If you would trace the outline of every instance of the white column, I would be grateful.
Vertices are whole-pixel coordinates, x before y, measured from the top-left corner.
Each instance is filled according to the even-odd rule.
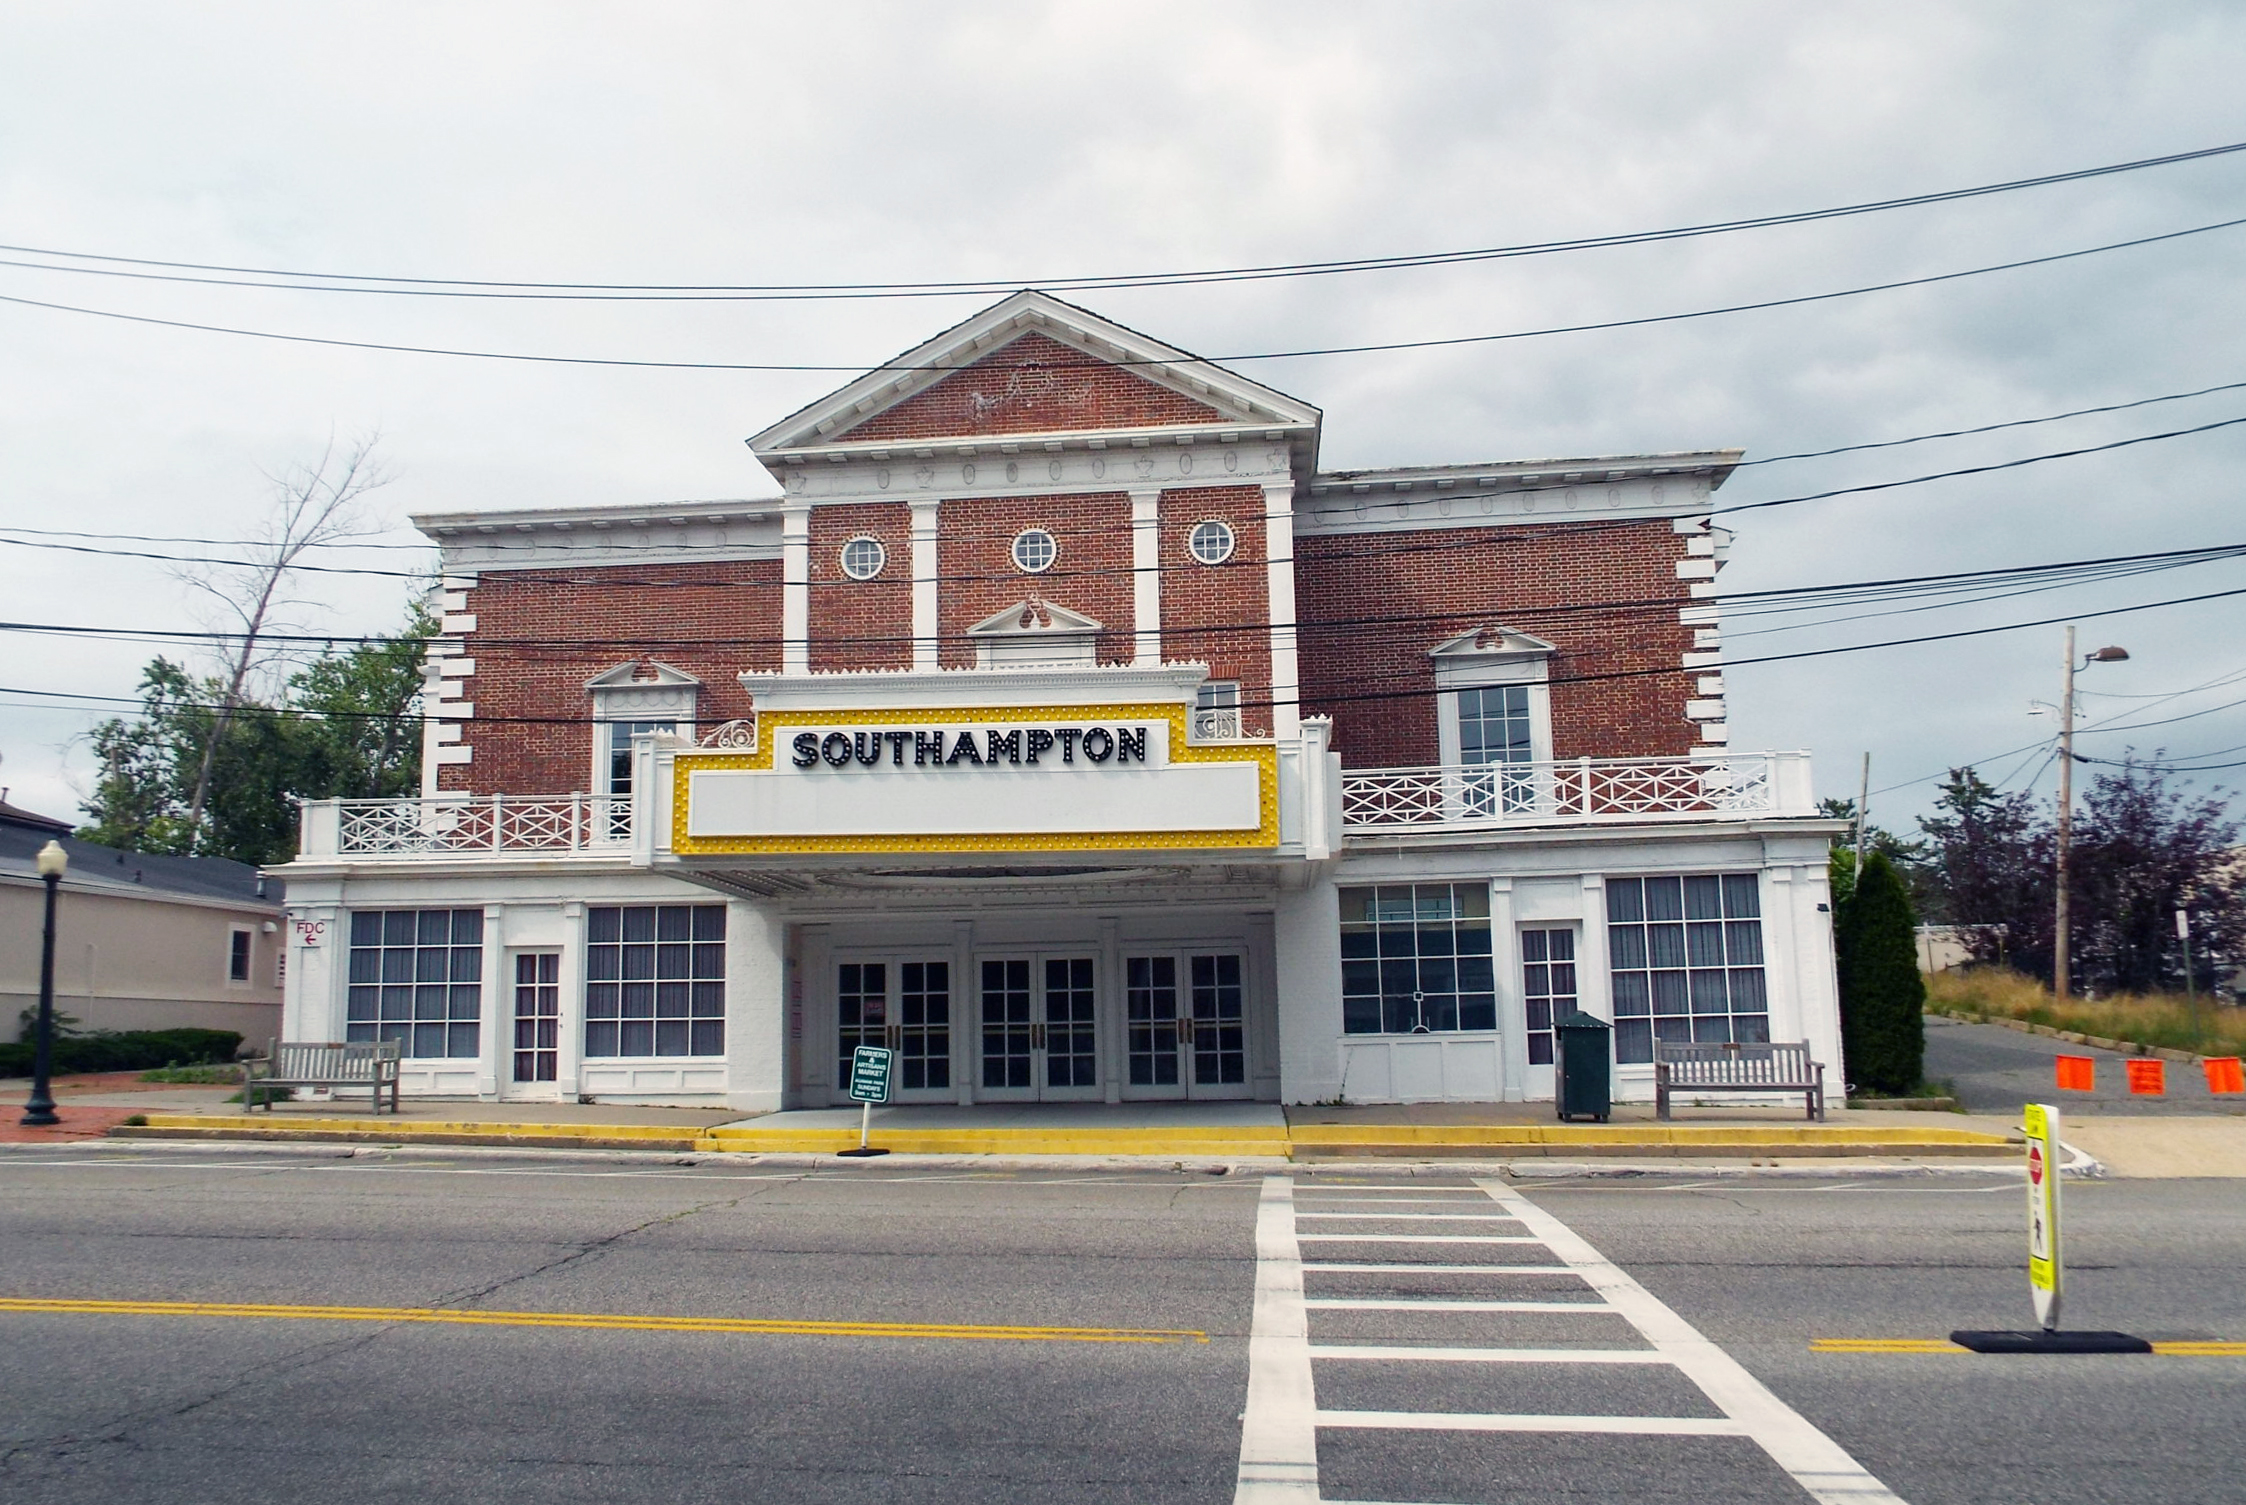
[[[787,674],[809,673],[809,547],[808,524],[810,506],[792,502],[781,507],[783,559],[782,669]]]
[[[1300,712],[1294,559],[1295,541],[1292,518],[1293,483],[1289,482],[1264,484],[1268,612],[1271,624],[1272,722],[1274,736],[1283,742],[1299,735]]]
[[[500,1094],[502,1083],[511,1075],[512,987],[505,929],[506,910],[496,904],[483,908],[483,970],[480,1041],[477,1090],[479,1097],[492,1100]]]
[[[785,927],[781,917],[751,903],[736,901],[727,904],[726,1011],[727,1106],[747,1111],[777,1111],[784,1097]]]
[[[292,905],[284,922],[288,929],[283,938],[290,948],[284,987],[280,1038],[284,1040],[341,1041],[346,1038],[348,951],[348,914],[339,904]],[[293,930],[298,920],[321,927],[313,944],[299,944]],[[269,1042],[258,1039],[244,1042],[262,1050]]]
[[[1134,590],[1135,664],[1142,666],[1159,665],[1163,659],[1161,632],[1159,517],[1161,492],[1157,489],[1130,491]]]
[[[1500,877],[1489,880],[1493,979],[1497,997],[1497,1023],[1501,1036],[1501,1098],[1506,1101],[1525,1100],[1527,1072],[1525,997],[1522,988],[1512,879]]]
[[[1274,907],[1275,984],[1277,1001],[1281,1102],[1296,1104],[1330,1100],[1341,1092],[1342,990],[1338,890],[1327,875],[1318,872],[1303,891],[1280,891]]]
[[[583,1052],[585,1040],[585,975],[587,963],[587,924],[585,903],[570,900],[560,907],[566,936],[558,965],[559,1011],[557,1066],[557,1090],[562,1102],[574,1101],[582,1094]]]
[[[1127,1065],[1127,1042],[1124,1018],[1127,1003],[1119,939],[1119,918],[1105,915],[1099,921],[1098,1037],[1104,1101],[1119,1104]]]
[[[827,1106],[831,1103],[829,1075],[836,1057],[837,1041],[833,990],[835,981],[830,927],[819,923],[798,927],[798,954],[804,991],[804,1032],[802,1046],[804,1053],[802,1105],[808,1107]],[[836,1082],[831,1085],[831,1094],[839,1095],[847,1084]]]
[[[953,922],[952,965],[952,1068],[959,1106],[970,1106],[975,1100],[975,1083],[979,1065],[979,998],[976,980],[973,976],[973,921],[963,920]]]
[[[938,583],[938,500],[917,498],[910,503],[911,538],[913,670],[923,672],[940,668],[940,625]]]

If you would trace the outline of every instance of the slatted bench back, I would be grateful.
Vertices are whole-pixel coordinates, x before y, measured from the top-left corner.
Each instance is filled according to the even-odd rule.
[[[387,1081],[391,1073],[379,1068],[401,1058],[401,1041],[341,1042],[273,1042],[270,1048],[270,1078],[285,1081],[351,1084]]]
[[[1656,1061],[1668,1067],[1668,1082],[1673,1087],[1708,1088],[1760,1088],[1805,1090],[1817,1084],[1807,1042],[1723,1043],[1658,1043]]]

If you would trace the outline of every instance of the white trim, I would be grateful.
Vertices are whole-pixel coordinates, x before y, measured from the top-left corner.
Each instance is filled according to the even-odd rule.
[[[783,507],[782,561],[783,565],[782,662],[785,672],[809,673],[809,505],[798,503]]]
[[[879,578],[887,564],[887,550],[881,540],[870,534],[859,533],[844,541],[837,552],[837,568],[847,580],[863,582]],[[852,567],[851,553],[861,544],[870,545],[873,551],[871,568],[862,571]]]
[[[1210,517],[1197,520],[1188,530],[1187,551],[1192,561],[1205,567],[1216,567],[1230,560],[1237,549],[1237,536],[1230,523],[1222,518]],[[1200,545],[1202,530],[1214,528],[1221,537],[1221,547],[1214,558],[1207,557]]]
[[[1264,541],[1266,561],[1267,615],[1270,622],[1271,712],[1274,738],[1286,742],[1300,736],[1301,714],[1295,569],[1295,485],[1265,483]]]
[[[1532,762],[1545,763],[1553,758],[1549,676],[1554,644],[1509,627],[1493,626],[1454,636],[1430,650],[1437,689],[1439,762],[1445,767],[1460,766],[1463,760],[1458,691],[1515,685],[1527,686]]]
[[[1161,489],[1135,488],[1129,492],[1132,544],[1134,627],[1134,663],[1143,666],[1158,665],[1162,660],[1161,633],[1161,573],[1159,539]]]
[[[1023,529],[1014,536],[1009,548],[1009,558],[1018,571],[1028,574],[1042,574],[1058,562],[1060,549],[1057,537],[1047,528],[1036,526]],[[1041,540],[1041,545],[1029,545],[1033,548],[1042,547],[1047,551],[1042,562],[1033,564],[1024,559],[1025,547],[1032,539]]]
[[[913,669],[919,673],[937,669],[940,663],[940,629],[938,500],[917,497],[910,502],[912,603]]]

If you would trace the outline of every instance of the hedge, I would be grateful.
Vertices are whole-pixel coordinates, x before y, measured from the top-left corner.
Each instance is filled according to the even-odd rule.
[[[164,1066],[232,1062],[243,1038],[238,1032],[212,1029],[184,1028],[167,1030],[93,1033],[55,1038],[50,1067],[55,1074],[145,1070]],[[0,1077],[24,1077],[33,1074],[35,1044],[29,1040],[0,1044]]]
[[[1836,940],[1844,1050],[1848,1074],[1859,1093],[1904,1096],[1917,1090],[1923,1070],[1925,987],[1918,965],[1913,913],[1903,884],[1885,854],[1871,853],[1836,909]]]

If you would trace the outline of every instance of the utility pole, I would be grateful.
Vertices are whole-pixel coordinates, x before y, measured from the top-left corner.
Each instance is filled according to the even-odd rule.
[[[2070,994],[2069,924],[2069,851],[2071,832],[2071,812],[2076,628],[2070,624],[2065,631],[2065,659],[2060,714],[2061,720],[2056,829],[2054,962],[2053,981],[2054,1002],[2064,1001]]]
[[[1861,878],[1865,854],[1865,835],[1868,812],[1868,786],[1871,755],[1868,750],[1863,755],[1860,778],[1860,790],[1856,808],[1856,827],[1854,845],[1854,870],[1857,877]]]
[[[2061,719],[2055,874],[2054,1001],[2064,1001],[2070,993],[2069,920],[2069,875],[2074,715],[2074,681],[2077,668],[2075,627],[2067,626],[2063,690],[2059,711]],[[2127,661],[2130,656],[2126,649],[2108,645],[2090,653],[2082,664]]]

